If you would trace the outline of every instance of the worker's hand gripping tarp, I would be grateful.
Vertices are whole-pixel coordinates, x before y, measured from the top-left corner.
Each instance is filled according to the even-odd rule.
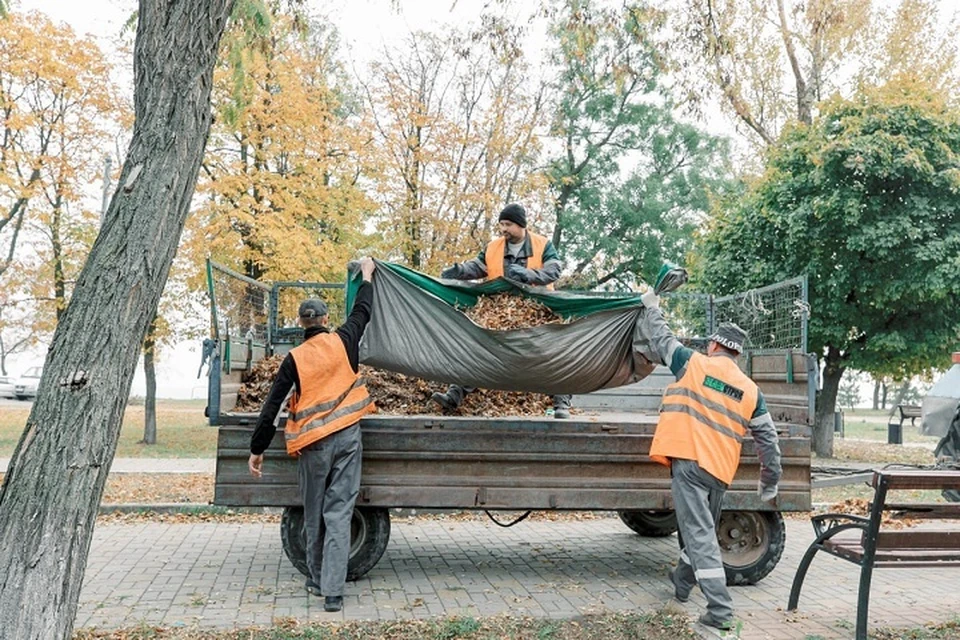
[[[374,367],[441,382],[492,389],[559,394],[587,393],[600,389],[632,383],[648,376],[657,361],[636,321],[645,310],[638,295],[600,297],[548,291],[498,279],[478,284],[442,281],[391,263],[379,262],[375,279],[372,317],[361,344],[361,362]],[[571,322],[510,331],[482,329],[456,308],[472,307],[480,296],[511,291],[535,299]],[[678,272],[662,273],[657,280],[677,287],[684,280]],[[352,274],[348,281],[347,302],[349,308],[360,281]]]

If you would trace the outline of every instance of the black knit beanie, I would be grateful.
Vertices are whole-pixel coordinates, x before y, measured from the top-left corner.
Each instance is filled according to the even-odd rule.
[[[524,207],[516,203],[512,203],[505,206],[499,215],[498,221],[507,220],[511,221],[524,228],[527,226],[526,213]]]

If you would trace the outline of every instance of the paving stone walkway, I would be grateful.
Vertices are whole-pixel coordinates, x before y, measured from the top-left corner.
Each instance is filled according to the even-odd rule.
[[[481,616],[507,614],[561,618],[606,611],[654,611],[672,601],[666,573],[675,556],[676,537],[642,538],[632,533],[615,517],[591,520],[527,521],[507,530],[486,521],[394,518],[389,548],[379,564],[361,580],[347,585],[344,611],[332,615],[322,611],[322,600],[305,594],[302,577],[283,556],[278,524],[167,523],[105,524],[96,527],[76,627],[128,627],[146,624],[213,627],[268,625],[280,618],[307,620],[389,619],[453,615]],[[737,613],[743,621],[741,639],[852,638],[858,574],[854,565],[829,557],[818,557],[811,569],[798,613],[783,611],[795,567],[813,535],[807,520],[787,520],[787,549],[777,569],[757,586],[732,588]],[[960,570],[925,571],[906,569],[875,573],[870,625],[914,626],[951,620],[960,613]],[[705,603],[697,590],[687,605],[679,605],[695,618]],[[717,637],[702,627],[704,637]]]

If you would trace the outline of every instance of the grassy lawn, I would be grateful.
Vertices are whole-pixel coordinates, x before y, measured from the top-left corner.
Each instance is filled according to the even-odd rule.
[[[157,445],[137,444],[143,438],[144,410],[143,406],[128,405],[125,415],[116,457],[181,458],[213,458],[216,454],[217,429],[207,425],[204,415],[205,400],[164,400],[158,400],[157,415]],[[0,456],[10,457],[19,440],[30,411],[30,404],[5,405],[0,413]]]
[[[887,442],[888,433],[887,422],[888,411],[858,409],[844,411],[844,438],[875,440],[883,442]],[[911,427],[909,421],[904,421],[903,428],[903,441],[911,443],[927,443],[935,445],[940,441],[938,437],[921,435],[919,431],[919,419],[915,427]],[[895,414],[894,420],[899,422],[899,414]]]

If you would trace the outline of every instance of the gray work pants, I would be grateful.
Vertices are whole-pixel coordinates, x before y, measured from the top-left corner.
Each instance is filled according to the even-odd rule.
[[[467,395],[475,391],[476,387],[465,387],[451,383],[447,389],[446,393],[458,407],[463,402]],[[562,409],[569,410],[571,405],[572,395],[554,395],[553,400],[555,409]]]
[[[681,551],[675,575],[675,580],[679,591],[688,592],[698,583],[707,601],[707,610],[716,620],[727,621],[733,617],[732,600],[728,591],[716,529],[726,485],[702,469],[695,461],[673,458],[671,470],[673,498],[681,543]]]
[[[304,507],[307,562],[312,581],[319,586],[323,596],[342,596],[346,579],[351,539],[351,520],[360,485],[362,444],[359,423],[332,434],[302,449],[298,464],[299,487]]]

